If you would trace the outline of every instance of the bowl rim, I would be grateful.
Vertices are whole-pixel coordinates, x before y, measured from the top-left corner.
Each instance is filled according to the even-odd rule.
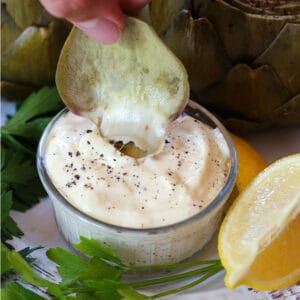
[[[188,115],[194,112],[197,119],[202,121],[211,127],[216,128],[218,127],[224,138],[229,149],[229,159],[230,165],[229,170],[225,184],[215,198],[203,209],[197,213],[186,219],[181,220],[175,223],[169,224],[163,226],[147,228],[136,228],[126,227],[108,223],[97,219],[84,213],[75,207],[65,199],[63,195],[56,189],[48,173],[46,168],[44,156],[49,134],[58,119],[69,111],[67,108],[62,109],[48,124],[43,133],[39,142],[37,153],[37,168],[40,179],[54,207],[52,197],[54,197],[67,209],[76,214],[78,218],[86,222],[90,222],[97,226],[104,227],[115,230],[117,232],[128,232],[140,234],[155,234],[170,231],[189,223],[196,221],[204,217],[214,210],[216,210],[220,205],[224,204],[229,197],[234,187],[236,179],[238,167],[237,153],[235,145],[228,131],[216,117],[206,109],[192,100],[189,101],[183,113],[189,111]],[[199,111],[203,114],[201,120],[199,115]]]

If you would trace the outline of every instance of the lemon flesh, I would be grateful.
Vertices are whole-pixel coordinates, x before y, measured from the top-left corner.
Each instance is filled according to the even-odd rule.
[[[300,153],[279,160],[268,167],[255,178],[252,182],[239,196],[235,201],[226,216],[220,229],[218,247],[220,257],[223,265],[226,270],[225,285],[232,289],[239,285],[244,284],[260,290],[271,290],[289,286],[300,280],[300,261],[299,257],[300,241],[299,229],[300,223]]]
[[[117,43],[110,45],[103,45],[91,39],[84,33],[75,27],[71,32],[62,50],[57,69],[56,80],[58,90],[64,102],[73,112],[88,118],[98,125],[101,133],[106,139],[116,142],[133,143],[148,154],[154,154],[160,151],[164,144],[165,130],[170,121],[177,117],[183,110],[189,98],[189,87],[187,74],[182,64],[162,42],[149,25],[132,17],[126,17],[126,30],[122,37]]]

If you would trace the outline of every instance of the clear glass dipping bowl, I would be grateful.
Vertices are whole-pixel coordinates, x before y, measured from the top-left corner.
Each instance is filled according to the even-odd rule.
[[[188,258],[201,249],[212,237],[219,225],[224,213],[225,205],[234,187],[237,171],[237,158],[235,146],[228,133],[221,123],[209,112],[201,106],[193,101],[189,101],[185,113],[205,123],[213,128],[218,127],[223,135],[228,145],[230,153],[228,177],[223,188],[211,203],[200,212],[185,220],[169,225],[162,227],[146,229],[139,229],[127,228],[114,225],[99,221],[83,213],[73,206],[61,195],[52,182],[47,172],[44,156],[48,138],[50,132],[57,120],[67,112],[67,108],[62,111],[49,123],[42,136],[39,145],[37,156],[37,165],[40,178],[51,200],[54,210],[57,224],[59,229],[68,243],[72,244],[80,242],[80,236],[84,236],[88,238],[93,238],[106,245],[110,246],[122,260],[124,263],[137,265],[154,264],[162,264],[178,262]]]

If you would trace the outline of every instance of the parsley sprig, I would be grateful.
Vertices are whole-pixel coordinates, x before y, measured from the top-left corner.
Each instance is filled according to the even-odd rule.
[[[42,287],[46,289],[48,294],[56,299],[67,300],[67,299],[90,300],[109,299],[114,300],[125,299],[132,300],[155,299],[183,291],[198,284],[220,272],[223,268],[219,260],[213,260],[165,265],[133,266],[125,265],[109,247],[102,245],[95,240],[82,237],[80,243],[72,246],[80,252],[74,253],[62,248],[52,248],[47,251],[47,257],[57,264],[57,269],[61,279],[61,283],[55,283],[45,279],[36,274],[30,266],[22,257],[18,252],[4,248],[2,255],[4,259],[5,270],[13,271],[20,275],[21,284],[15,283],[8,283],[2,291],[2,295],[8,300],[21,299],[45,299],[40,296],[31,293],[34,293],[25,289],[23,284],[26,283],[36,287]],[[193,267],[194,268],[186,271],[161,277],[142,280],[135,282],[128,282],[123,279],[124,274],[134,271],[138,272],[163,269],[166,270],[175,269],[182,270]],[[141,293],[138,289],[150,286],[160,285],[188,278],[195,278],[192,282],[173,289],[166,290],[162,292],[149,296]]]
[[[40,198],[46,195],[38,176],[36,166],[36,150],[41,134],[48,123],[57,112],[64,106],[55,87],[44,87],[37,92],[30,95],[22,104],[13,117],[9,119],[7,123],[1,127],[1,229],[1,241],[5,242],[15,236],[19,238],[23,233],[9,215],[10,208],[20,211],[24,211],[31,207],[38,202]]]

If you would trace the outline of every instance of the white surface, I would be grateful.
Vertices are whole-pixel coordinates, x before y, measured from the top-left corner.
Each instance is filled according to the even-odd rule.
[[[49,200],[45,199],[39,204],[25,213],[12,212],[13,217],[25,233],[25,236],[20,240],[14,240],[14,244],[20,249],[27,245],[32,246],[42,245],[46,247],[60,246],[67,247],[67,246],[57,229],[54,218],[51,205]],[[223,274],[220,274],[211,281],[180,294],[167,298],[169,299],[196,300],[200,299],[211,300],[265,300],[269,299],[284,300],[300,300],[300,284],[289,289],[268,293],[260,293],[250,290],[246,287],[240,287],[234,291],[230,291],[223,286]],[[248,136],[247,139],[262,155],[266,160],[270,163],[279,158],[293,153],[300,152],[300,128],[293,128],[291,129],[273,130]],[[196,256],[199,258],[215,258],[217,254],[215,238],[203,251]],[[39,256],[38,263],[52,273],[55,271],[54,266],[44,259],[45,250],[40,250],[35,252],[35,256]]]

